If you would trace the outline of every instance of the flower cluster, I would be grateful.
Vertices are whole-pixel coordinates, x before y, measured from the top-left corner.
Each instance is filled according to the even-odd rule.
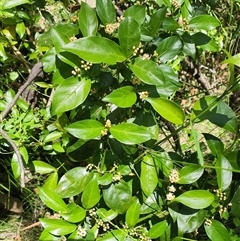
[[[101,131],[101,136],[103,136],[107,135],[108,130],[111,126],[111,122],[109,119],[107,120],[106,121],[104,130]]]
[[[174,169],[171,170],[169,177],[170,182],[173,183],[177,183],[179,180],[179,174],[178,170],[174,168]]]
[[[114,174],[112,179],[113,179],[114,182],[117,182],[121,180],[122,176],[119,172],[118,172]]]
[[[92,65],[92,63],[87,62],[83,60],[81,60],[81,69],[82,67],[85,71],[89,70]]]
[[[105,26],[105,32],[110,35],[119,27],[120,23],[124,18],[123,16],[119,16],[121,17],[117,17],[117,22],[113,23],[110,23]]]
[[[133,56],[137,56],[139,53],[142,54],[144,53],[142,52],[144,52],[142,48],[143,46],[141,42],[138,47],[134,46],[133,47]]]
[[[79,236],[84,237],[88,234],[87,233],[86,228],[84,228],[80,226],[79,225],[77,231]]]
[[[210,226],[212,223],[213,222],[209,219],[206,219],[205,221],[205,225]]]
[[[172,201],[175,197],[174,193],[176,192],[176,188],[172,185],[168,187],[168,191],[169,191],[166,196],[166,198],[168,201]]]
[[[171,2],[173,7],[176,8],[176,9],[181,7],[181,4],[176,0],[172,0],[172,2]]]
[[[98,226],[98,228],[101,227],[103,228],[103,231],[106,231],[110,228],[109,223],[105,223],[102,219],[97,219],[96,222]]]
[[[69,40],[72,42],[78,39],[74,36],[72,36],[72,38],[71,36]]]
[[[144,92],[140,92],[138,93],[140,97],[140,99],[143,99],[148,98],[149,93],[147,92],[149,91],[142,91]]]
[[[220,201],[225,201],[227,199],[226,194],[224,191],[223,193],[221,189],[214,190],[215,194],[216,192],[217,197],[219,197]]]
[[[141,226],[133,228],[132,227],[129,231],[129,228],[127,224],[124,224],[123,227],[126,232],[129,232],[129,235],[133,237],[137,237],[139,239],[137,240],[146,241],[150,241],[152,240],[148,237],[147,236],[143,231],[142,227]]]
[[[141,84],[141,80],[139,78],[135,77],[132,79],[132,84],[135,85],[140,85]]]
[[[75,66],[74,69],[74,71],[73,69],[71,73],[76,76],[76,74],[79,78],[81,76],[80,71],[81,73],[81,69]]]

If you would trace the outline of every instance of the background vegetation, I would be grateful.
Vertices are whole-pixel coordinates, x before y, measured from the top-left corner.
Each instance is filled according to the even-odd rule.
[[[240,191],[239,126],[240,8],[240,1],[211,1],[189,0],[123,1],[97,0],[96,6],[70,1],[57,1],[1,0],[0,5],[1,32],[0,37],[1,90],[0,95],[1,126],[0,151],[1,158],[0,169],[0,198],[3,211],[0,226],[0,239],[37,240],[76,240],[210,240],[215,241],[240,240]],[[14,218],[7,211],[18,213]]]

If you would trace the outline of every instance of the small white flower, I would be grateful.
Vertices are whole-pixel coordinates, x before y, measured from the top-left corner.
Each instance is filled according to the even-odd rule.
[[[174,194],[170,192],[170,194],[169,192],[166,196],[166,198],[168,201],[172,201],[175,197],[175,195]]]

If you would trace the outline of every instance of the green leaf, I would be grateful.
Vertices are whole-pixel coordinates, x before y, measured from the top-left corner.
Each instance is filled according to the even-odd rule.
[[[19,163],[18,158],[16,154],[17,153],[14,153],[11,160],[11,168],[15,179],[19,178],[21,174],[20,166]]]
[[[206,140],[208,146],[211,151],[211,154],[215,156],[224,152],[224,145],[220,139],[215,136],[212,135],[208,133],[202,133],[204,136]]]
[[[200,99],[194,104],[190,118],[194,121],[202,121],[207,119],[212,123],[222,128],[237,134],[238,128],[238,124],[236,116],[232,109],[225,103],[224,104],[223,100],[218,100],[217,97],[213,96],[205,96]]]
[[[93,63],[98,63],[115,64],[118,62],[123,62],[126,58],[120,46],[111,40],[103,37],[97,36],[88,36],[90,37],[81,38],[70,43],[66,45],[61,49],[64,51],[70,52],[74,54],[75,54],[86,61]]]
[[[78,227],[74,224],[72,224],[60,219],[54,219],[44,218],[40,218],[39,220],[41,224],[44,228],[46,230],[52,234],[55,235],[65,235],[73,232]]]
[[[104,173],[104,175],[99,178],[98,179],[98,184],[103,185],[110,185],[108,184],[112,183],[113,174],[111,173]]]
[[[66,44],[70,42],[70,40],[67,35],[66,36],[64,30],[60,29],[57,27],[52,27],[51,30],[50,34],[52,42],[53,42],[57,55],[60,51],[61,47],[65,46]]]
[[[137,223],[139,219],[140,213],[140,204],[138,199],[136,198],[134,202],[133,202],[129,208],[126,213],[126,222],[129,227],[134,227]]]
[[[67,207],[67,211],[66,213],[62,213],[61,215],[66,221],[74,223],[77,223],[83,220],[86,216],[86,210],[84,209],[78,205],[74,203],[69,203]]]
[[[124,123],[114,126],[110,127],[110,131],[113,137],[119,141],[120,142],[129,145],[139,144],[147,141],[151,139],[151,134],[146,127],[140,126],[133,123]]]
[[[146,14],[146,10],[145,6],[138,5],[134,5],[130,7],[125,10],[123,14],[124,17],[131,17],[140,25],[144,22]]]
[[[159,222],[153,225],[150,229],[147,235],[148,237],[152,239],[156,239],[158,238],[164,233],[168,226],[168,224],[166,220]]]
[[[86,170],[86,168],[82,167],[76,167],[66,172],[61,178],[57,186],[56,191],[62,198],[65,198],[72,197],[79,194],[80,193],[84,190],[87,184],[91,179],[92,177]]]
[[[181,40],[176,36],[170,36],[162,41],[157,48],[156,51],[158,54],[158,56],[162,62],[164,62],[173,59],[182,49],[183,45]]]
[[[50,174],[45,181],[43,186],[45,190],[46,189],[51,190],[51,191],[55,191],[56,185],[57,187],[58,179],[58,172],[54,172]]]
[[[145,155],[142,160],[141,163],[141,171],[140,178],[141,188],[143,192],[147,197],[151,194],[152,194],[156,187],[157,187],[158,181],[158,171],[154,160],[151,155]]]
[[[205,45],[211,41],[211,38],[207,35],[203,33],[199,32],[191,35],[187,32],[182,35],[183,40],[187,43],[194,44],[197,46],[201,45]]]
[[[17,23],[16,27],[16,31],[20,38],[21,39],[22,39],[24,35],[26,30],[24,22],[19,22],[21,23]]]
[[[56,68],[56,52],[55,48],[51,48],[50,50],[46,52],[42,58],[42,62],[44,71],[48,73],[49,73],[55,70]]]
[[[220,154],[217,158],[215,168],[216,166],[217,181],[219,189],[220,189],[223,191],[225,191],[230,185],[232,181],[232,167],[228,160],[224,156]]]
[[[167,99],[161,98],[146,98],[145,100],[150,103],[155,110],[156,111],[164,118],[172,123],[180,125],[184,123],[185,115],[183,111],[180,106],[173,102]]]
[[[208,237],[209,237],[211,241],[224,241],[231,240],[231,237],[225,226],[220,222],[216,220],[211,220],[211,225],[204,225],[204,228]]]
[[[239,188],[237,188],[231,201],[232,204],[231,209],[231,214],[235,217],[239,217],[240,219],[240,204],[239,206],[240,200],[240,186],[237,187]]]
[[[101,132],[104,128],[104,126],[99,122],[95,120],[87,119],[89,120],[84,120],[76,122],[73,123],[64,128],[66,130],[71,134],[76,137],[82,139],[88,140],[93,139],[100,136],[101,134]]]
[[[131,86],[124,86],[113,91],[113,92],[106,96],[102,99],[103,101],[112,103],[121,108],[126,108],[130,107],[136,103],[137,97],[133,87]]]
[[[57,236],[55,236],[50,233],[45,229],[41,234],[39,238],[39,241],[44,241],[48,240],[49,241],[59,241],[59,237]]]
[[[222,62],[222,64],[228,63],[226,64],[232,64],[237,66],[240,67],[240,53],[239,53],[235,55],[230,57]]]
[[[108,222],[112,220],[118,216],[118,213],[110,209],[111,210],[107,210],[104,208],[98,208],[97,210],[97,214],[104,222]]]
[[[45,143],[48,142],[55,141],[60,138],[61,138],[63,133],[62,132],[54,131],[50,133],[44,138],[43,142]]]
[[[125,54],[126,57],[130,57],[133,53],[134,50],[133,47],[138,47],[140,42],[140,29],[138,23],[131,17],[126,17],[120,24],[118,31],[118,35],[120,46],[123,50]]]
[[[156,164],[161,172],[162,172],[165,177],[169,177],[170,173],[173,168],[173,161],[170,156],[169,153],[165,152],[162,152],[158,153],[151,153],[154,159]]]
[[[109,188],[105,189],[103,189],[103,197],[105,202],[108,207],[114,211],[119,213],[120,214],[124,214],[130,206],[132,201],[132,195],[131,190],[128,184],[122,180],[120,182],[112,184],[111,185]]]
[[[92,179],[87,185],[82,194],[82,196],[81,201],[84,208],[89,209],[95,206],[99,201],[101,196],[100,195],[100,191],[98,185],[98,183],[96,179]]]
[[[151,213],[155,211],[159,211],[160,212],[162,208],[161,207],[159,204],[159,199],[161,199],[161,197],[156,195],[156,193],[152,193],[144,202],[141,206],[140,210],[140,214],[147,214]]]
[[[28,0],[2,0],[0,3],[0,8],[1,10],[5,10],[13,8],[20,5],[26,4],[30,4],[30,1]]]
[[[111,0],[97,0],[96,3],[96,10],[99,17],[102,23],[105,25],[109,23],[114,23],[116,20],[116,11],[114,6]]]
[[[208,191],[204,190],[189,190],[191,191],[187,191],[182,194],[174,199],[173,201],[179,202],[183,204],[188,207],[195,209],[203,209],[211,205],[214,200],[214,195]]]
[[[47,174],[52,172],[56,172],[57,170],[56,168],[49,164],[45,162],[41,161],[33,161],[34,169],[35,167],[35,172],[42,174]]]
[[[79,27],[84,37],[91,36],[95,36],[97,32],[98,28],[98,22],[97,17],[95,12],[89,5],[82,1],[81,4],[81,6],[78,17]]]
[[[75,108],[84,102],[87,97],[91,87],[91,81],[92,80],[83,78],[79,82],[78,78],[73,76],[68,79],[60,84],[54,93],[52,103],[52,115],[60,114]]]
[[[180,29],[180,26],[176,20],[175,20],[171,17],[166,17],[164,21],[163,20],[162,28],[167,31],[176,31],[179,27]]]
[[[53,210],[57,212],[66,212],[67,210],[67,206],[66,204],[60,196],[51,190],[45,189],[47,188],[39,187],[38,186],[38,190],[39,196],[43,203],[48,207]]]
[[[202,175],[204,171],[204,168],[196,164],[191,164],[182,168],[179,173],[179,179],[178,183],[181,184],[189,184],[193,183],[199,179]]]
[[[166,17],[166,13],[167,9],[166,7],[159,9],[152,15],[150,20],[149,23],[149,28],[151,33],[153,37],[157,34],[161,25]]]
[[[193,18],[189,21],[189,27],[195,30],[204,30],[209,31],[214,29],[220,25],[220,23],[215,17],[208,15],[199,15]]]
[[[126,239],[127,233],[123,232],[125,231],[121,229],[118,229],[114,230],[107,232],[107,234],[100,238],[95,239],[98,241],[125,241]]]

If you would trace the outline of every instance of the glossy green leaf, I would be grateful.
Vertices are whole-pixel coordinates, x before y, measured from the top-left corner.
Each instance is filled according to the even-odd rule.
[[[11,160],[11,168],[15,179],[19,178],[21,174],[21,171],[17,155],[15,154],[17,153],[14,153]]]
[[[193,183],[199,179],[202,175],[205,169],[200,166],[195,164],[191,164],[182,168],[179,173],[179,179],[178,183],[181,184],[189,184]]]
[[[66,213],[62,213],[61,215],[66,221],[74,223],[77,223],[83,220],[86,216],[86,210],[81,207],[78,205],[74,203],[70,203],[70,205],[69,203],[67,207],[67,211]]]
[[[136,198],[134,202],[133,202],[129,208],[126,213],[126,224],[130,227],[134,227],[137,223],[139,219],[140,215],[140,204],[138,199]]]
[[[55,191],[56,185],[57,187],[58,179],[58,172],[54,172],[50,174],[45,181],[43,186],[45,190],[46,189],[51,190],[51,191]]]
[[[139,144],[147,141],[151,139],[151,134],[146,127],[140,126],[133,123],[124,123],[114,126],[110,127],[110,131],[113,137],[119,141],[120,142],[129,145]]]
[[[171,101],[167,99],[161,98],[146,98],[146,101],[150,103],[155,110],[156,111],[164,118],[169,121],[175,124],[182,125],[185,119],[185,115],[181,107],[174,102]]]
[[[130,107],[136,103],[137,97],[133,87],[131,86],[124,86],[113,91],[113,92],[106,96],[102,99],[103,101],[112,103],[121,108],[126,108]]]
[[[34,169],[35,167],[35,172],[42,174],[46,174],[57,171],[57,169],[51,165],[45,162],[41,161],[33,161]]]
[[[62,132],[54,131],[50,133],[44,138],[43,142],[45,143],[48,142],[55,141],[60,138],[61,138],[62,134]]]
[[[25,146],[21,146],[20,148],[19,146],[19,150],[21,155],[22,156],[25,163],[28,164],[29,158],[28,152]]]
[[[95,120],[87,119],[89,120],[84,120],[76,122],[73,123],[64,128],[66,130],[71,134],[76,137],[82,139],[88,140],[89,139],[93,139],[100,136],[101,134],[101,132],[104,128],[104,126],[99,122]]]
[[[59,241],[59,236],[55,236],[50,233],[45,229],[41,234],[39,238],[39,241],[44,241],[48,240],[49,241]]]
[[[208,237],[209,237],[211,241],[224,241],[231,240],[231,237],[228,231],[224,225],[220,222],[217,220],[211,220],[211,225],[204,225],[204,228]]]
[[[182,49],[183,45],[181,40],[176,36],[171,36],[165,39],[161,42],[160,43],[157,48],[156,51],[158,54],[159,59],[163,62],[173,59]]]
[[[82,192],[85,188],[87,184],[91,179],[91,175],[86,171],[86,168],[80,167],[75,167],[65,173],[61,178],[57,186],[56,191],[62,198],[65,198],[72,197]]]
[[[147,198],[149,195],[153,193],[153,192],[157,186],[158,182],[158,171],[154,160],[151,155],[145,155],[142,160],[141,163],[141,171],[140,178],[141,188],[145,196],[146,194]]]
[[[48,73],[49,73],[55,70],[56,68],[56,52],[55,48],[51,48],[50,50],[46,52],[42,58],[42,62],[44,71]]]
[[[107,234],[100,238],[95,239],[98,241],[123,241],[127,240],[125,239],[127,235],[127,234],[124,230],[120,229],[117,229],[107,232]]]
[[[52,103],[52,115],[60,114],[75,108],[84,102],[87,97],[91,87],[91,80],[82,78],[79,82],[78,78],[73,76],[60,84],[54,93]]]
[[[81,201],[84,208],[89,209],[95,206],[99,201],[101,196],[100,195],[100,190],[98,186],[98,183],[96,179],[92,179],[87,185],[82,194],[82,196]]]
[[[195,30],[204,30],[208,31],[214,29],[220,25],[220,22],[214,17],[210,15],[199,15],[193,18],[189,21],[189,27]]]
[[[98,208],[97,210],[97,214],[104,222],[108,222],[112,220],[119,215],[118,214],[118,213],[110,209],[111,210],[107,210],[104,208]]]
[[[179,202],[183,204],[188,207],[195,209],[203,209],[211,205],[214,200],[214,195],[208,191],[204,190],[189,190],[191,191],[187,191],[182,194],[174,199],[173,201]]]
[[[95,12],[89,5],[84,2],[81,2],[81,7],[78,16],[79,27],[84,37],[91,36],[95,36],[97,32],[98,28],[98,22],[97,17]]]
[[[156,164],[161,172],[162,172],[165,177],[169,177],[170,173],[173,168],[173,161],[167,152],[163,152],[155,153],[154,152],[150,154],[152,155],[154,159]]]
[[[224,145],[222,141],[218,138],[217,137],[212,135],[208,133],[202,133],[204,136],[206,140],[208,146],[211,151],[211,155],[212,154],[215,156],[224,152]]]
[[[103,24],[105,25],[109,23],[114,23],[116,20],[116,11],[114,6],[111,0],[100,0],[96,1],[96,9],[98,16]]]
[[[126,58],[120,46],[111,40],[103,37],[97,36],[88,36],[90,37],[81,38],[70,43],[66,45],[61,49],[64,51],[70,52],[74,54],[75,54],[86,61],[93,63],[98,63],[115,64],[118,62],[123,62]]]
[[[187,33],[184,33],[182,37],[183,39],[186,43],[195,44],[196,46],[205,45],[211,41],[211,38],[207,35],[203,33],[199,32],[198,33],[190,34],[186,32]]]
[[[194,104],[191,115],[191,120],[196,121],[202,121],[207,119],[214,124],[222,128],[237,134],[238,128],[237,119],[235,114],[231,108],[222,100],[217,101],[217,97],[213,96],[205,96],[200,99]]]
[[[60,29],[57,27],[52,27],[51,30],[50,34],[52,42],[53,42],[57,55],[60,51],[61,47],[65,46],[66,44],[70,42],[70,40],[66,34],[65,34],[64,30]]]
[[[120,214],[124,214],[130,206],[132,201],[132,194],[130,188],[128,184],[122,180],[120,182],[112,184],[111,185],[109,188],[105,189],[103,189],[103,198],[107,206],[114,211],[119,213]]]
[[[239,206],[240,200],[240,185],[236,190],[233,197],[231,201],[232,204],[231,209],[231,214],[235,217],[239,217],[240,219],[240,204]]]
[[[168,224],[166,220],[159,222],[153,225],[150,229],[147,235],[149,238],[154,239],[158,238],[164,233],[168,226]]]
[[[145,6],[138,5],[134,5],[130,7],[125,10],[123,14],[124,17],[131,17],[140,25],[144,22],[146,14],[146,10]]]
[[[162,28],[167,31],[176,31],[179,27],[180,29],[180,26],[176,20],[175,20],[171,17],[166,17],[164,21],[163,20]]]
[[[48,207],[53,210],[57,212],[66,212],[67,210],[67,206],[65,202],[63,200],[59,195],[52,191],[42,187],[38,187],[38,190],[39,196],[43,203]]]
[[[0,3],[0,9],[3,10],[10,9],[20,5],[27,4],[31,3],[30,2],[29,0],[2,0]]]
[[[159,30],[161,25],[166,17],[166,14],[167,8],[164,7],[159,9],[151,16],[151,18],[149,22],[149,28],[152,35],[153,36],[155,36],[157,34]]]
[[[66,221],[59,219],[41,218],[39,220],[41,224],[44,228],[46,230],[52,234],[55,235],[65,235],[73,232],[77,227],[75,224],[72,224]]]
[[[21,23],[17,23],[16,27],[16,31],[20,38],[21,39],[22,39],[24,35],[26,30],[24,22],[19,22]]]
[[[222,64],[228,63],[226,64],[232,64],[237,66],[240,67],[240,53],[239,53],[235,55],[230,57],[222,62]]]
[[[151,213],[155,211],[159,211],[160,212],[162,208],[161,207],[159,204],[159,199],[160,201],[161,197],[156,195],[156,193],[152,193],[149,197],[147,197],[141,206],[140,210],[140,214],[147,214]]]
[[[124,52],[126,57],[130,57],[133,53],[133,47],[138,47],[140,42],[140,29],[138,23],[131,17],[126,17],[120,24],[118,31],[118,35],[120,47],[122,48]]]
[[[98,184],[103,185],[110,185],[108,184],[112,183],[113,179],[111,178],[113,178],[113,174],[111,173],[104,173],[104,175],[99,178],[98,179]]]
[[[216,166],[217,181],[219,189],[220,189],[223,191],[225,191],[230,185],[232,181],[232,167],[228,160],[223,155],[219,155],[216,161],[215,168]]]

